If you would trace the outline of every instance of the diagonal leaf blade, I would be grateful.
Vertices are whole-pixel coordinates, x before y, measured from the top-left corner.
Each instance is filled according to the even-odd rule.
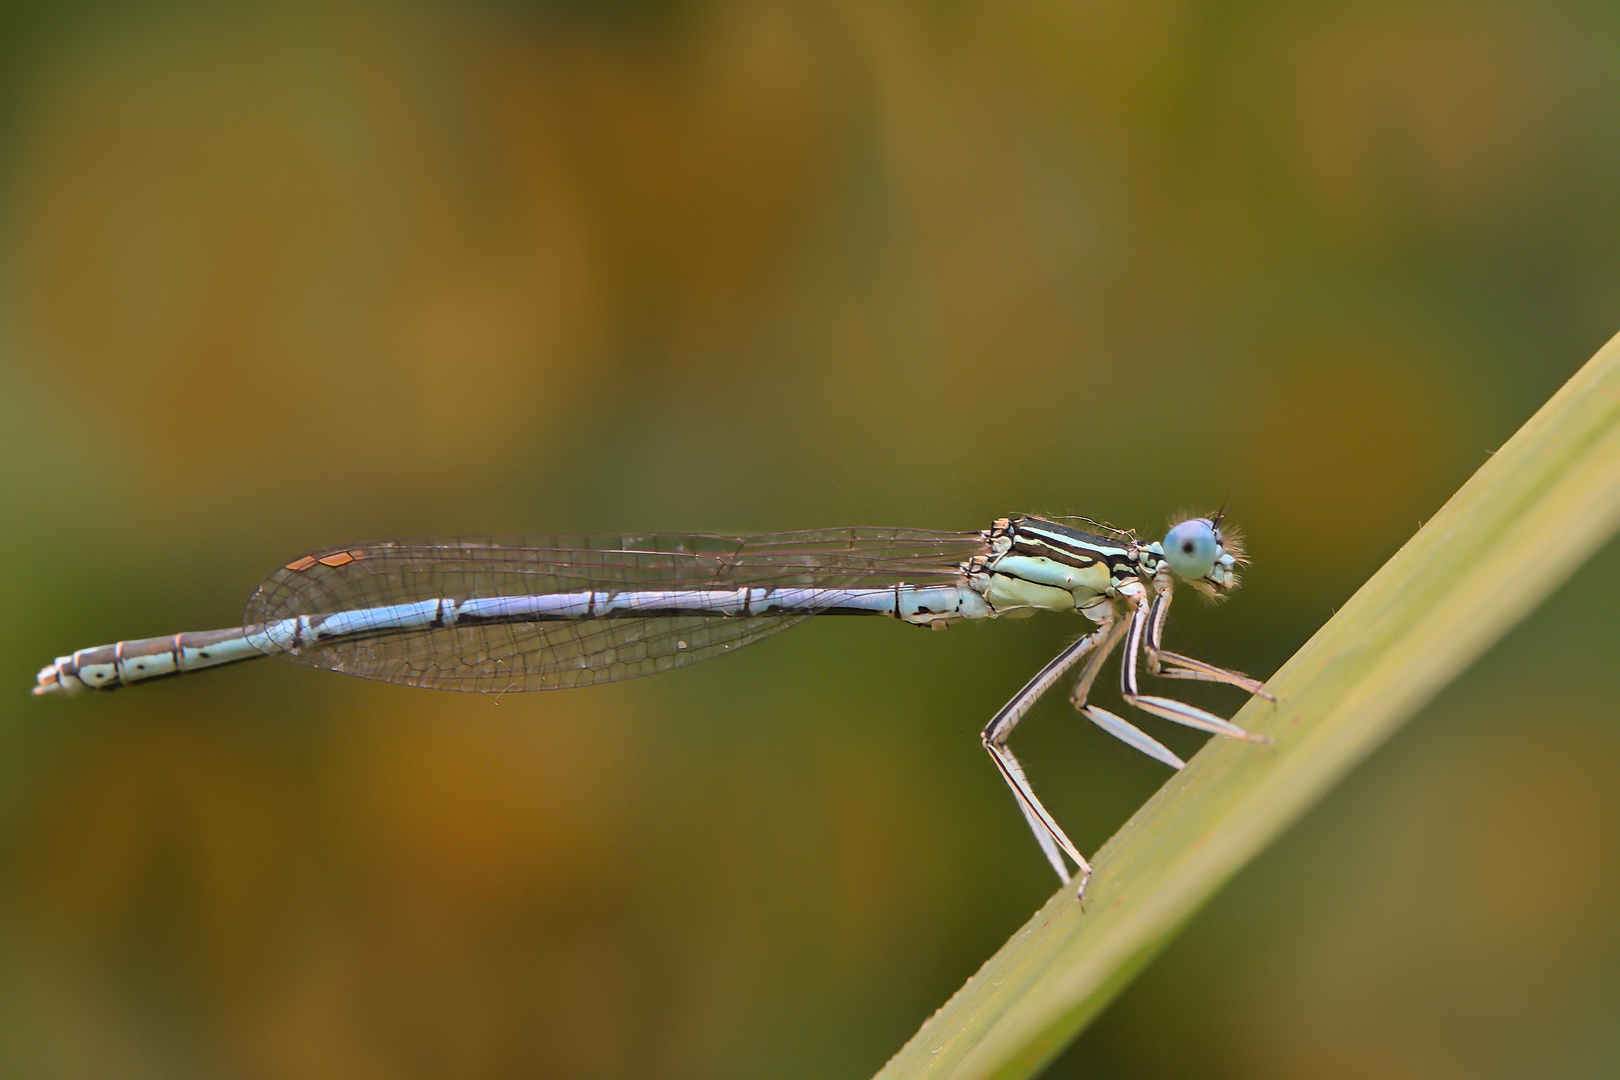
[[[1613,338],[1444,505],[1267,684],[1280,703],[1251,700],[1235,720],[1274,739],[1269,747],[1214,739],[1099,851],[1083,912],[1068,888],[1062,889],[939,1010],[879,1073],[880,1080],[1021,1078],[1033,1076],[1084,1027],[1231,876],[1584,563],[1620,526],[1620,337]]]

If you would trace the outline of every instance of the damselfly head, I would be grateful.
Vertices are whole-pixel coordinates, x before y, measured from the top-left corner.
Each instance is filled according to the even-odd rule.
[[[1234,567],[1246,561],[1241,536],[1234,528],[1224,526],[1225,509],[1211,517],[1193,517],[1181,521],[1170,529],[1162,544],[1165,559],[1176,576],[1207,596],[1218,597],[1237,587],[1239,580]]]

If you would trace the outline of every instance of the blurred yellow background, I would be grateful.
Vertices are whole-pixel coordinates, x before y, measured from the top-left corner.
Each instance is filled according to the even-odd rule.
[[[310,548],[353,540],[460,533],[642,530],[759,531],[862,523],[969,530],[1016,511],[1084,513],[1156,533],[1175,509],[1233,502],[1256,562],[1231,604],[1177,606],[1171,647],[1263,675],[1275,669],[1620,323],[1620,9],[1589,2],[1215,4],[837,2],[125,3],[13,0],[0,15],[0,607],[0,1075],[19,1077],[860,1077],[872,1073],[1056,884],[976,736],[993,710],[1079,628],[1058,617],[925,635],[881,620],[821,620],[722,661],[635,683],[496,699],[413,691],[267,663],[73,701],[28,699],[34,671],[57,654],[122,638],[231,625],[262,574]],[[1049,1071],[1050,1077],[1607,1077],[1620,1069],[1620,732],[1616,723],[1620,547],[1613,545],[1226,891]],[[1166,778],[1163,769],[1081,722],[1058,696],[1037,711],[1016,742],[1048,804],[1091,852]],[[1233,693],[1193,686],[1186,697],[1230,714]],[[1201,737],[1146,722],[1183,754]]]

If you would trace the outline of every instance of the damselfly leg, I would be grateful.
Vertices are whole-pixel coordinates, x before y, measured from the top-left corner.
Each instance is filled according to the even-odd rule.
[[[1129,623],[1113,619],[1108,637],[1086,664],[1071,693],[1071,704],[1104,730],[1133,748],[1178,770],[1184,766],[1184,762],[1166,747],[1119,716],[1098,706],[1088,704],[1089,692],[1103,663],[1117,646],[1128,627]]]
[[[1173,594],[1171,583],[1163,584],[1153,601],[1148,615],[1149,639],[1144,648],[1148,674],[1164,678],[1211,682],[1235,686],[1272,703],[1277,699],[1263,688],[1263,683],[1241,672],[1223,668],[1161,648],[1161,640]]]
[[[1238,687],[1253,695],[1271,702],[1276,702],[1276,697],[1264,689],[1261,682],[1240,672],[1221,668],[1165,649],[1147,651],[1147,673],[1156,677],[1218,683]],[[1160,662],[1176,666],[1170,667],[1160,666]]]
[[[1107,621],[1065,649],[1039,672],[999,711],[982,732],[983,744],[1012,790],[1044,853],[1062,881],[1067,884],[1072,878],[1063,859],[1064,854],[1075,863],[1082,878],[1081,890],[1091,873],[1090,865],[1040,802],[1029,783],[1021,766],[1007,744],[1013,730],[1038,700],[1080,659],[1107,641],[1108,649],[1097,652],[1103,658],[1118,639],[1114,632],[1114,617],[1111,609],[1104,613]]]
[[[1076,894],[1083,895],[1092,869],[1038,800],[1007,743],[1014,728],[1041,696],[1083,656],[1087,659],[1071,693],[1071,704],[1099,727],[1136,750],[1178,770],[1186,764],[1174,752],[1117,714],[1087,701],[1100,668],[1122,640],[1126,646],[1121,661],[1121,691],[1127,703],[1143,711],[1186,726],[1229,737],[1258,742],[1269,741],[1200,708],[1168,698],[1140,694],[1138,682],[1144,652],[1150,674],[1231,684],[1274,700],[1250,677],[1156,648],[1156,634],[1162,630],[1173,585],[1165,576],[1154,581],[1158,592],[1150,602],[1140,586],[1121,588],[1118,599],[1130,612],[1122,621],[1112,600],[1092,605],[1082,612],[1098,624],[1096,629],[1063,651],[1007,703],[983,732],[983,740],[1015,795],[1035,837],[1061,880],[1070,883],[1064,854],[1079,867],[1081,881]],[[1159,667],[1159,659],[1178,667]]]
[[[1121,690],[1126,702],[1135,708],[1177,723],[1212,733],[1254,742],[1268,741],[1262,736],[1249,733],[1242,728],[1207,711],[1173,699],[1141,694],[1137,685],[1144,637],[1148,624],[1149,608],[1144,604],[1136,607],[1132,614],[1129,628],[1125,637],[1125,652],[1121,662]]]

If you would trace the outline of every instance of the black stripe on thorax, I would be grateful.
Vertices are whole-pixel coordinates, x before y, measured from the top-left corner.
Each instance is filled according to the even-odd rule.
[[[1134,549],[1118,542],[1034,518],[1025,518],[1016,522],[1012,531],[1011,553],[1024,556],[1046,558],[1061,564],[1082,568],[1091,567],[1099,561],[1105,563],[1116,576],[1123,568],[1135,573],[1137,558]]]

